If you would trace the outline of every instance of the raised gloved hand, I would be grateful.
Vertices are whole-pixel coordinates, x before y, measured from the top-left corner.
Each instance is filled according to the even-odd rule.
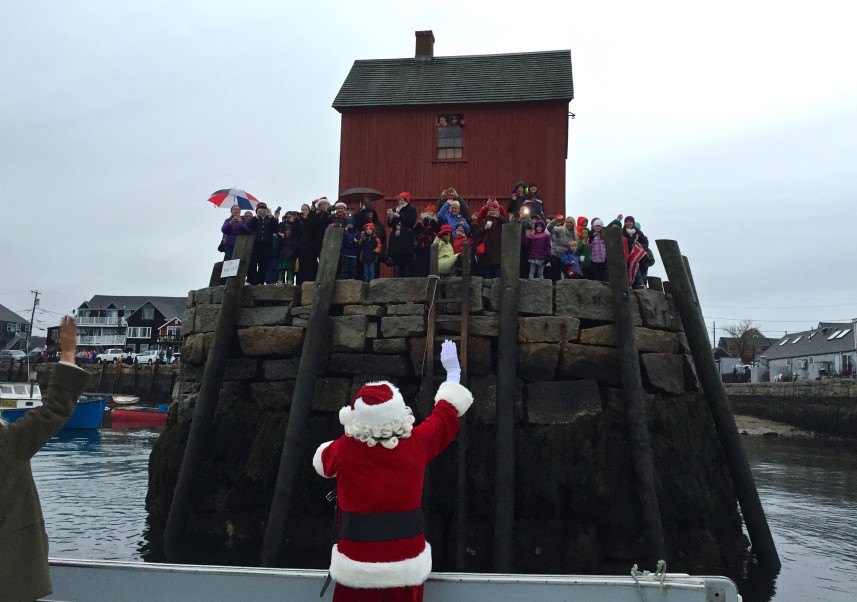
[[[440,359],[443,366],[447,373],[447,381],[460,383],[461,370],[457,353],[457,348],[454,342],[449,340],[445,340],[441,347]]]

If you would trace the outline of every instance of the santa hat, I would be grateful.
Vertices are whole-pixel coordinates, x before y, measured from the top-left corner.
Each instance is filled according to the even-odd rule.
[[[339,208],[345,209],[348,207],[347,206],[344,202],[340,201],[339,201],[334,204],[334,208],[338,209]]]
[[[324,197],[321,197],[316,200],[316,204],[326,203],[326,204],[330,205],[330,202],[326,196],[322,196]]]
[[[396,386],[387,381],[369,382],[361,387],[352,400],[350,404],[340,409],[339,418],[342,425],[347,426],[357,421],[369,426],[378,426],[401,419],[407,413],[404,399]]]

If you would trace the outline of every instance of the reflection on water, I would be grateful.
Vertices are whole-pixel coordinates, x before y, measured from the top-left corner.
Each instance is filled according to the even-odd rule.
[[[783,567],[773,586],[774,594],[770,598],[770,581],[759,580],[741,587],[746,602],[815,600],[824,601],[853,601],[857,599],[857,582],[854,578],[854,568],[857,564],[857,451],[854,446],[829,441],[751,437],[743,437],[752,470]]]
[[[148,458],[159,431],[149,430],[104,430],[100,431],[61,431],[34,457],[31,464],[42,505],[50,544],[50,554],[55,557],[124,560],[139,560],[146,520],[145,504]]]
[[[775,580],[754,577],[740,587],[746,602],[832,601],[857,601],[857,448],[829,441],[744,437],[743,441],[784,569]],[[148,458],[159,431],[149,430],[107,430],[100,432],[64,432],[53,439],[31,462],[45,514],[52,556],[76,558],[134,560],[151,556],[145,537],[146,522],[145,503]]]

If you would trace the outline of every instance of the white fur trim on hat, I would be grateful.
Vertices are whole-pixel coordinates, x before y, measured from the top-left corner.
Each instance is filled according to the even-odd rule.
[[[451,404],[458,412],[459,417],[463,416],[473,402],[473,394],[465,387],[457,383],[449,381],[444,381],[439,387],[435,397],[435,403],[441,400],[444,400]]]
[[[321,444],[317,449],[313,457],[312,464],[317,473],[321,476],[325,478],[332,478],[336,476],[336,474],[329,475],[325,474],[323,467],[322,458],[322,454],[325,449],[333,443],[333,441],[328,441]]]
[[[363,589],[417,586],[426,581],[432,569],[431,546],[426,542],[425,548],[418,556],[401,561],[391,562],[363,562],[354,560],[339,552],[337,544],[333,546],[331,558],[330,574],[334,581],[348,587]]]
[[[380,385],[387,385],[393,393],[391,399],[381,404],[367,405],[359,398],[355,399],[353,409],[349,405],[342,408],[339,413],[340,423],[346,426],[357,421],[369,426],[377,426],[399,420],[407,413],[405,402],[398,388],[387,380],[367,383],[363,386]]]
[[[347,208],[347,205],[343,202],[339,201],[334,204],[334,207],[337,208],[341,207],[343,208]]]

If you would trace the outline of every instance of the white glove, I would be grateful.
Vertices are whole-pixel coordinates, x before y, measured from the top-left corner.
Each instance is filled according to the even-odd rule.
[[[441,348],[440,359],[443,366],[447,373],[447,381],[456,383],[460,383],[461,370],[458,358],[456,345],[453,341],[445,340]]]

